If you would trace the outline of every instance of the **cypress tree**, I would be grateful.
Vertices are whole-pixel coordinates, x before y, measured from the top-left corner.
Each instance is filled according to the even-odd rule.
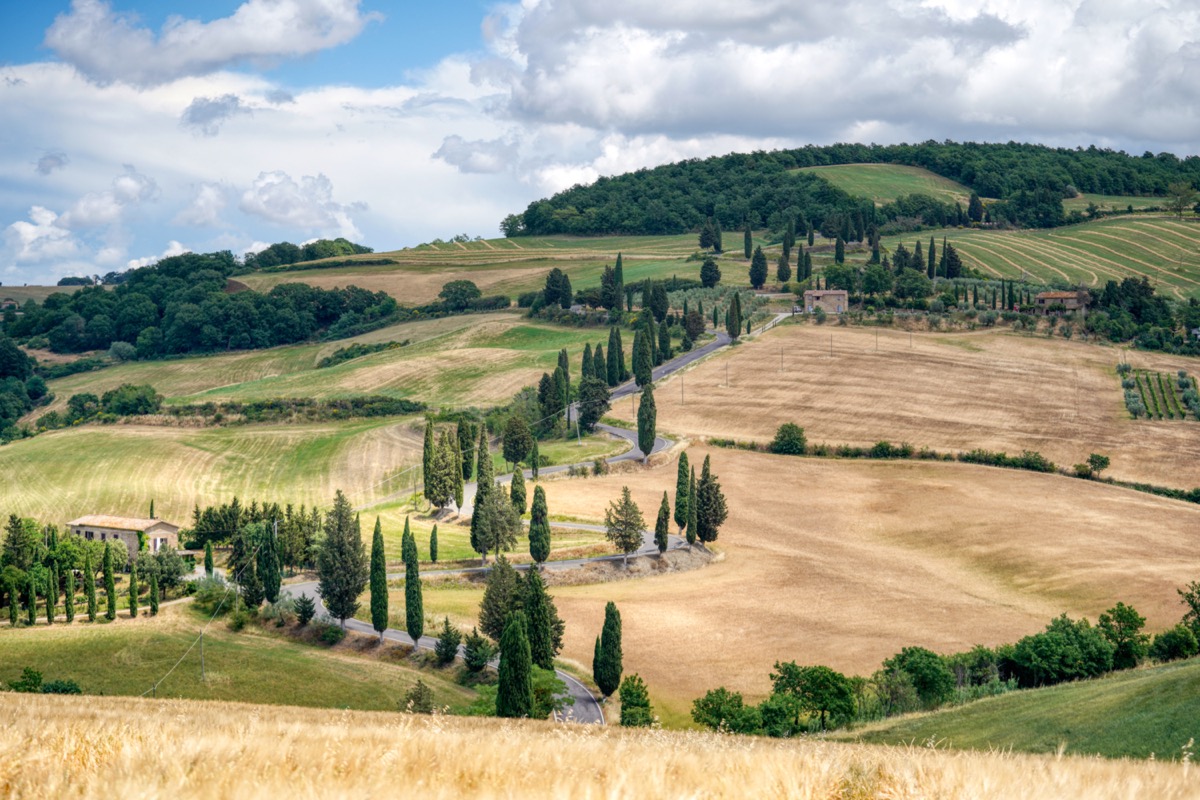
[[[106,617],[110,622],[116,619],[117,611],[117,601],[113,568],[113,560],[111,543],[106,542],[103,560],[104,583],[107,599]]]
[[[714,329],[719,325],[719,310],[715,305],[712,311],[712,322]]]
[[[812,265],[812,259],[811,252],[806,251],[804,255],[804,276],[806,280],[811,277],[813,272]],[[810,238],[811,236],[811,230],[810,232]]]
[[[528,637],[531,653],[532,662],[543,669],[552,671],[554,667],[553,662],[558,650],[556,643],[555,629],[559,619],[552,600],[546,591],[545,585],[540,575],[540,570],[535,564],[527,573],[523,596],[524,613],[528,616]],[[557,639],[561,641],[561,633]]]
[[[597,677],[601,668],[601,636],[597,635],[595,642],[592,663],[592,671],[593,681],[598,683],[598,679]]]
[[[402,535],[402,542],[401,555],[403,563],[407,564],[411,561],[419,559],[416,549],[415,540],[411,532],[410,519],[406,516],[404,529]]]
[[[623,273],[623,257],[619,251],[614,267],[614,288],[615,310],[621,311],[621,299],[625,293]]]
[[[638,409],[637,421],[638,429],[638,445],[643,455],[643,463],[645,463],[652,452],[656,438],[656,407],[653,392],[653,383],[646,383],[643,388],[641,402]]]
[[[510,500],[517,511],[519,515],[524,515],[527,507],[526,488],[522,470],[518,467],[514,472],[512,477],[510,491]]]
[[[500,658],[498,688],[496,702],[496,712],[498,717],[518,718],[531,716],[533,705],[532,670],[532,656],[526,628],[526,621],[523,614],[518,611],[509,615],[500,640]]]
[[[601,380],[607,383],[607,361],[604,350],[603,345],[598,343],[593,353],[593,361],[592,376]]]
[[[814,227],[810,224],[807,231],[807,242],[810,248],[814,245],[815,237]]]
[[[660,554],[665,552],[668,546],[668,535],[670,520],[670,507],[667,492],[664,491],[662,500],[659,511],[655,529],[655,542],[659,550]]]
[[[540,461],[539,447],[537,439],[535,437],[532,447],[530,457],[531,476],[534,481],[538,480]]]
[[[681,533],[687,522],[688,517],[689,495],[688,473],[689,463],[686,452],[680,454],[677,469],[677,474],[674,519]]]
[[[719,532],[719,527],[726,521],[728,513],[726,501],[715,475],[710,472],[710,457],[706,456],[695,497],[697,518],[697,537],[701,542],[708,543],[716,540]]]
[[[839,235],[835,242],[835,254],[834,261],[838,264],[843,264],[845,260],[845,243],[842,237]]]
[[[241,597],[248,607],[256,609],[262,604],[264,598],[263,591],[263,586],[258,573],[255,560],[248,560],[241,570],[238,577],[241,590]]]
[[[937,258],[937,252],[935,240],[931,235],[929,242],[927,253],[927,260],[929,265],[930,277],[936,277],[939,273],[938,269],[935,265],[939,265]]]
[[[658,344],[657,351],[658,363],[660,364],[672,358],[670,330],[666,324],[658,325]]]
[[[5,584],[8,595],[8,612],[10,627],[15,629],[19,623],[19,612],[18,601],[19,587],[14,583]]]
[[[213,549],[211,540],[205,542],[204,555],[204,569],[207,578],[213,578],[214,570]]]
[[[521,591],[520,579],[516,571],[501,553],[496,559],[486,578],[484,595],[480,603],[479,627],[485,634],[498,642],[503,632],[509,613],[519,607]]]
[[[434,523],[430,536],[429,553],[430,551],[430,562],[436,564],[438,556],[438,548],[437,525]]]
[[[278,552],[278,546],[274,526],[264,528],[264,534],[259,545],[257,560],[257,573],[263,587],[264,596],[267,602],[274,603],[278,601],[280,592],[282,578]]]
[[[740,294],[735,292],[726,315],[726,324],[727,332],[731,338],[736,340],[740,336],[743,323],[741,313]]]
[[[445,466],[451,474],[451,481],[453,485],[453,495],[457,509],[461,510],[464,502],[465,479],[462,470],[463,459],[460,440],[456,434],[450,437],[450,454],[449,463]]]
[[[653,723],[654,719],[647,688],[644,682],[639,675],[635,674],[624,679],[619,690],[621,705],[620,724],[624,727],[650,727]]]
[[[386,570],[386,560],[380,519],[377,517],[374,529],[370,558],[369,583],[372,626],[379,634],[379,642],[383,642],[385,631],[388,625],[388,592]]]
[[[637,329],[635,333],[633,348],[633,370],[635,382],[639,387],[643,387],[651,383],[653,366],[649,343],[642,329]]]
[[[616,362],[618,369],[619,378],[618,383],[622,383],[626,381],[632,376],[626,364],[623,347],[622,336],[620,328],[614,328],[615,334]]]
[[[697,490],[697,485],[694,467],[690,471],[689,489],[688,492],[688,520],[686,530],[686,539],[690,547],[693,546],[697,540],[696,532],[698,525]]]
[[[431,419],[427,419],[424,436],[422,470],[423,488],[423,495],[428,502],[431,497],[432,484],[435,483],[434,477],[435,467],[435,448],[433,423]]]
[[[529,530],[529,538],[530,554],[536,564],[544,563],[550,554],[551,536],[546,498],[543,488],[539,484],[534,491]]]
[[[461,473],[463,481],[470,480],[474,472],[474,463],[475,428],[474,423],[463,421],[456,424],[456,435],[458,446],[458,450],[461,460]]]
[[[495,490],[492,465],[491,459],[487,444],[487,432],[485,426],[481,426],[477,457],[477,488],[474,503],[475,512],[472,516],[470,528],[470,540],[473,551],[480,553],[484,552],[478,534],[481,517],[477,512],[485,501],[488,494]]]
[[[749,260],[752,256],[752,237],[749,219],[747,218],[744,227],[744,239],[743,243],[744,247],[744,257]]]
[[[56,616],[58,585],[57,567],[52,564],[47,577],[45,597],[47,619],[47,623],[52,625]]]
[[[623,667],[621,620],[619,612],[613,602],[609,601],[605,609],[605,619],[600,638],[600,650],[596,673],[594,677],[597,685],[604,697],[608,697],[619,688]]]
[[[585,343],[585,347],[581,359],[581,371],[580,375],[582,380],[593,376],[593,370],[594,360],[590,343]]]
[[[75,594],[76,588],[74,570],[69,568],[66,573],[66,582],[65,605],[66,620],[68,624],[73,623],[75,616]]]
[[[137,577],[137,565],[135,560],[130,566],[128,596],[128,605],[131,618],[136,618],[138,615],[138,595],[139,589]]]
[[[84,575],[84,588],[88,618],[90,622],[95,622],[98,614],[95,584],[95,571],[90,548],[86,548],[85,552]]]
[[[765,283],[767,276],[767,262],[766,257],[760,246],[755,249],[751,260],[751,264],[749,270],[749,281],[753,288],[757,289],[761,289]]]
[[[152,573],[150,580],[149,606],[151,616],[157,616],[159,609],[159,602],[160,600],[157,573]]]
[[[405,559],[406,568],[405,573],[405,596],[406,628],[415,648],[423,633],[424,620],[422,591],[416,546],[411,532],[406,532],[409,549],[409,554]]]
[[[32,570],[28,573],[27,588],[27,614],[28,624],[32,626],[36,624],[37,610],[37,601],[38,591],[34,573]]]
[[[781,284],[790,281],[791,275],[791,268],[788,259],[788,254],[784,251],[781,255],[777,265],[777,279]]]
[[[354,616],[359,607],[358,598],[369,580],[369,564],[362,538],[359,520],[351,516],[351,508],[344,494],[339,489],[335,495],[333,508],[326,514],[324,525],[324,539],[317,557],[317,572],[321,597],[331,616],[340,620],[344,630],[346,619]]]

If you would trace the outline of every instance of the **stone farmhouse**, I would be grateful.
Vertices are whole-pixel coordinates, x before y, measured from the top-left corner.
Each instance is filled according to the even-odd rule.
[[[849,301],[848,291],[844,290],[836,290],[823,289],[819,290],[807,290],[804,294],[804,309],[806,313],[812,313],[819,308],[830,314],[841,314],[848,311]]]
[[[1049,291],[1037,294],[1035,298],[1035,306],[1037,311],[1042,314],[1071,312],[1076,311],[1086,311],[1090,298],[1088,291]]]
[[[179,545],[178,532],[180,527],[163,520],[132,518],[104,515],[91,515],[78,518],[68,523],[71,533],[90,541],[95,540],[102,541],[118,539],[125,543],[131,555],[140,551],[140,540],[144,538],[146,551],[157,552],[168,546],[177,550]]]

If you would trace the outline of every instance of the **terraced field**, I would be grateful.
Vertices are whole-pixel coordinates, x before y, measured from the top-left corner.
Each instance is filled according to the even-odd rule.
[[[992,276],[1007,278],[1029,278],[1051,283],[1102,287],[1106,281],[1146,277],[1166,295],[1181,300],[1200,296],[1200,222],[1163,216],[1145,217],[1119,217],[1047,231],[989,231],[955,229],[891,237],[882,241],[885,248],[892,249],[902,241],[910,248],[917,239],[926,242],[931,234],[939,241],[944,237],[952,242],[967,265]]]
[[[801,171],[817,174],[851,195],[872,198],[878,206],[893,201],[902,195],[921,194],[931,196],[943,202],[953,203],[960,202],[965,209],[972,191],[968,187],[922,168],[889,164],[848,164],[832,166],[807,168]]]

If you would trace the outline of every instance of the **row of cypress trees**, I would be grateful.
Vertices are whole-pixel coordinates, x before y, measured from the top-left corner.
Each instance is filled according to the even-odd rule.
[[[26,605],[26,623],[34,626],[38,617],[38,598],[42,599],[47,624],[54,625],[58,612],[59,594],[63,599],[63,612],[68,625],[75,621],[77,585],[74,570],[67,570],[61,578],[54,566],[40,585],[33,570],[29,572],[25,590],[28,601]],[[106,542],[102,563],[103,579],[106,597],[105,619],[112,622],[117,618],[118,602],[115,581],[115,572],[111,545]],[[83,580],[85,608],[89,622],[95,622],[100,614],[96,590],[95,571],[90,549],[85,549],[83,574],[92,578]],[[139,600],[140,589],[136,561],[130,571],[128,594],[128,607],[131,617],[137,617],[140,609]],[[156,573],[150,575],[147,600],[151,616],[158,614],[160,602],[159,587]],[[20,621],[20,610],[16,598],[18,587],[10,587],[8,608],[10,625],[15,627]]]

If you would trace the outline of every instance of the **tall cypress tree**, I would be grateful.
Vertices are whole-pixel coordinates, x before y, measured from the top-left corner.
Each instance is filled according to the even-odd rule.
[[[671,344],[671,339],[669,327],[665,324],[658,325],[658,344],[656,351],[659,365],[672,357]]]
[[[68,624],[73,623],[75,616],[75,593],[76,587],[74,569],[68,569],[66,573],[66,580],[65,607],[66,620]]]
[[[744,257],[749,260],[752,256],[752,236],[749,218],[747,217],[744,226],[744,234],[743,239]]]
[[[263,535],[259,545],[257,559],[257,574],[263,586],[264,597],[268,603],[276,603],[279,598],[282,579],[277,540],[274,525],[264,525]]]
[[[526,487],[522,470],[518,466],[512,476],[510,490],[510,500],[520,516],[525,514],[527,506],[527,502]]]
[[[550,554],[551,536],[546,498],[542,487],[538,484],[534,490],[529,531],[529,538],[530,554],[536,564],[544,563]]]
[[[625,295],[623,272],[623,258],[621,253],[619,252],[616,258],[614,269],[614,287],[615,311],[622,311],[621,307],[622,299]]]
[[[622,637],[620,614],[613,602],[609,601],[605,609],[605,619],[600,638],[600,650],[596,673],[594,679],[603,696],[607,697],[619,688],[623,670]]]
[[[45,603],[46,603],[47,624],[53,624],[56,614],[57,606],[58,584],[57,567],[52,564],[46,579]]]
[[[37,583],[34,572],[31,569],[28,573],[27,588],[27,616],[28,624],[32,626],[36,624],[38,598]]]
[[[213,549],[211,540],[205,541],[204,556],[204,569],[207,578],[212,578],[214,573],[214,566]]]
[[[696,533],[698,526],[697,489],[697,484],[694,467],[690,470],[690,476],[688,494],[688,520],[686,530],[686,539],[690,547],[697,541]]]
[[[149,604],[150,612],[151,616],[157,616],[159,609],[160,598],[159,591],[159,587],[157,573],[151,573],[150,581]]]
[[[681,533],[687,522],[688,516],[689,497],[688,478],[689,461],[686,452],[680,454],[677,469],[677,476],[675,502],[674,519]]]
[[[738,339],[741,333],[743,323],[741,313],[740,294],[735,292],[733,295],[731,302],[726,314],[726,326],[727,332],[732,339]]]
[[[104,582],[107,599],[106,617],[110,622],[116,619],[117,611],[117,603],[111,543],[106,542],[105,547],[103,561]]]
[[[594,361],[590,342],[586,344],[581,359],[581,368],[580,377],[581,381],[589,377],[593,377],[593,371]]]
[[[622,334],[620,328],[614,328],[615,332],[616,360],[619,372],[619,383],[626,381],[632,376],[627,366],[623,348]]]
[[[5,587],[8,594],[8,613],[10,628],[15,629],[19,623],[19,607],[18,598],[20,587],[14,583],[6,583]]]
[[[668,546],[668,534],[670,522],[670,509],[667,491],[664,491],[662,500],[656,522],[655,533],[655,542],[661,555],[665,552]]]
[[[552,599],[547,593],[538,566],[534,565],[527,573],[522,600],[528,623],[528,637],[533,663],[545,670],[554,670],[553,660],[559,650],[556,645],[555,628],[558,618]]]
[[[530,459],[531,477],[534,481],[538,480],[540,464],[540,457],[538,441],[535,437],[531,450]]]
[[[139,590],[137,574],[137,566],[136,560],[131,563],[129,576],[128,599],[128,605],[131,618],[137,618],[139,609],[138,602],[138,596]]]
[[[728,512],[725,498],[715,475],[711,472],[710,457],[706,456],[695,496],[697,518],[698,524],[696,534],[700,541],[706,543],[716,541],[721,526],[727,518]]]
[[[644,330],[639,329],[635,331],[633,347],[633,371],[636,384],[640,387],[648,385],[652,379],[653,362],[649,344]]]
[[[937,260],[937,253],[935,240],[933,236],[931,236],[929,242],[927,253],[927,259],[930,269],[931,277],[937,276],[939,273],[936,266],[939,262]]]
[[[433,423],[431,419],[427,419],[424,436],[422,468],[423,494],[426,500],[430,500],[435,468],[435,445]]]
[[[337,490],[333,507],[326,515],[324,526],[325,537],[317,557],[317,572],[321,597],[331,616],[339,620],[344,630],[346,618],[352,618],[359,608],[358,598],[368,582],[369,574],[368,559],[362,539],[359,520],[354,517],[349,503],[342,491]]]
[[[450,462],[447,466],[451,473],[454,500],[457,508],[461,511],[464,501],[465,480],[462,471],[463,458],[461,448],[461,442],[457,435],[450,436],[450,449],[451,455]]]
[[[374,529],[370,558],[369,583],[372,626],[379,634],[380,644],[384,639],[384,632],[388,626],[388,592],[386,570],[386,560],[380,519],[377,517]]]
[[[597,378],[607,383],[607,361],[602,344],[598,343],[593,353],[593,362],[592,375]]]
[[[653,450],[656,438],[656,407],[653,392],[653,384],[648,382],[643,387],[641,402],[638,409],[637,419],[638,431],[638,443],[643,455],[643,464],[647,461]]]
[[[518,611],[509,615],[500,640],[500,658],[498,688],[496,701],[497,717],[519,718],[530,716],[533,706],[532,671],[532,656],[526,628],[526,621],[523,613]]]
[[[484,503],[488,495],[495,490],[492,463],[488,447],[486,426],[481,426],[477,457],[477,487],[474,502],[475,513],[472,514],[470,529],[470,539],[473,551],[483,553],[483,545],[479,540],[479,524],[482,518],[477,512]]]
[[[90,548],[85,548],[84,577],[84,588],[87,612],[89,621],[94,623],[98,615],[95,581],[95,571]]]
[[[476,434],[474,422],[460,421],[456,426],[456,435],[458,442],[458,449],[461,459],[461,474],[464,481],[470,480],[474,473],[475,459],[475,440]]]
[[[429,553],[430,551],[430,562],[436,564],[438,556],[438,535],[437,525],[434,523],[430,536]]]
[[[766,280],[768,270],[766,257],[761,248],[762,247],[756,247],[753,253],[749,270],[749,281],[753,288],[757,289],[761,289]]]
[[[410,531],[406,531],[408,552],[405,558],[405,596],[406,628],[415,648],[423,633],[424,622],[422,589],[420,580],[417,550],[414,539]]]

